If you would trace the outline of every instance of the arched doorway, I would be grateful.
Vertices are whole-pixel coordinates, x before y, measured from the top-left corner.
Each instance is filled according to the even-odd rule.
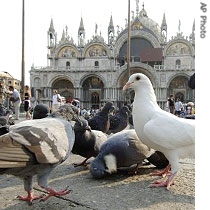
[[[191,100],[192,96],[192,92],[188,86],[188,81],[187,77],[183,76],[178,76],[176,77],[170,82],[168,90],[168,97],[171,94],[173,94],[175,98],[176,101],[177,97],[178,99],[179,97],[182,102],[187,102],[187,101]]]
[[[57,80],[53,82],[52,86],[52,90],[55,89],[57,89],[59,94],[67,99],[65,100],[67,101],[69,97],[72,99],[74,98],[74,88],[72,82],[66,79],[57,79]]]
[[[87,78],[86,78],[83,83],[82,85],[83,91],[83,107],[96,109],[100,108],[100,105],[103,100],[104,96],[104,84],[102,80],[96,76],[91,76]]]

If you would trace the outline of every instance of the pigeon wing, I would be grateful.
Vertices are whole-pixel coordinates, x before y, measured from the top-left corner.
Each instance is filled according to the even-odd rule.
[[[27,165],[34,163],[36,163],[36,160],[34,155],[25,148],[22,144],[18,143],[13,139],[11,137],[8,132],[7,134],[0,136],[0,168],[7,168],[24,167]]]
[[[52,164],[64,161],[70,153],[72,149],[74,142],[75,138],[73,130],[70,123],[68,121],[56,118],[45,118],[43,119],[34,120],[28,121],[24,121],[10,127],[10,131],[8,135],[16,142],[22,145],[35,155],[38,162],[41,163],[50,163]]]
[[[183,119],[184,118],[179,118],[168,113],[158,112],[157,114],[153,115],[152,119],[148,121],[145,125],[143,129],[143,133],[146,137],[150,146],[158,150],[158,145],[163,148],[171,150],[191,145],[195,144],[194,139],[195,134],[194,131],[195,125],[193,120]],[[169,135],[166,134],[171,134]]]

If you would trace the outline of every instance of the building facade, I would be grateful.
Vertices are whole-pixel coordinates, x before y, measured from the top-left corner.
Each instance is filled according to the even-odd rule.
[[[45,67],[38,67],[32,66],[30,72],[30,84],[32,91],[32,104],[43,103],[51,106],[51,102],[54,89],[57,89],[60,94],[67,98],[75,98],[81,101],[80,107],[99,108],[107,101],[113,101],[116,106],[120,107],[125,103],[126,97],[122,89],[128,79],[128,75],[138,72],[141,72],[149,77],[153,85],[158,103],[161,108],[165,109],[167,99],[170,94],[174,94],[175,98],[179,97],[183,102],[194,101],[196,92],[188,87],[188,81],[190,77],[195,71],[195,21],[192,20],[192,32],[188,37],[184,37],[180,29],[180,21],[177,34],[168,41],[167,34],[167,26],[165,14],[163,14],[163,19],[160,27],[154,20],[149,18],[143,6],[140,11],[137,3],[135,15],[132,13],[130,28],[130,62],[128,71],[127,57],[128,23],[125,24],[125,28],[114,27],[112,15],[107,29],[107,40],[106,42],[99,32],[96,24],[95,29],[95,33],[90,40],[86,41],[85,34],[85,29],[82,17],[78,30],[78,39],[77,45],[74,41],[68,34],[67,26],[63,31],[62,37],[60,41],[57,40],[57,34],[54,27],[52,18],[48,32],[48,52],[47,57],[49,61],[49,65]],[[131,91],[131,101],[133,96]]]

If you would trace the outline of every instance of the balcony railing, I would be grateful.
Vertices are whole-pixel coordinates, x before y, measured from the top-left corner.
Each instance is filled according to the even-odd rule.
[[[184,70],[193,70],[195,69],[195,65],[154,65],[154,70],[160,71],[173,70],[183,71]]]
[[[112,68],[110,68],[110,66],[105,65],[107,66],[83,66],[85,67],[81,66],[46,66],[48,67],[34,66],[31,68],[34,70],[53,71],[95,71],[96,67],[97,69],[97,71],[115,71],[123,67],[118,65],[112,66]],[[195,70],[195,65],[154,65],[154,68],[152,68],[156,71],[164,71],[173,70],[180,71],[191,70]],[[135,63],[137,63],[136,61]],[[126,63],[125,64],[126,66]]]

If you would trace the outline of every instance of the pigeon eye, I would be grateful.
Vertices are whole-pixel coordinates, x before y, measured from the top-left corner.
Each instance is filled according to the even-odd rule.
[[[140,76],[138,76],[137,75],[136,80],[140,80]]]

